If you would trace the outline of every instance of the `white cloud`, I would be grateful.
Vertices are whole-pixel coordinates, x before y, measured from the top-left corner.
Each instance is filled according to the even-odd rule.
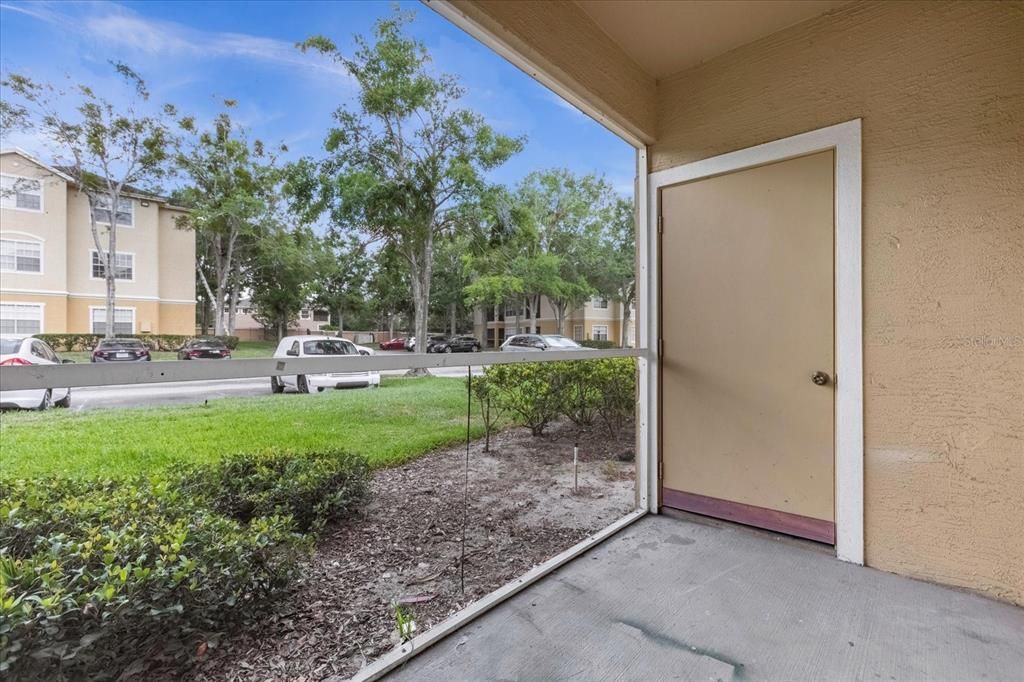
[[[271,62],[325,73],[351,81],[351,77],[342,65],[318,54],[303,54],[292,43],[282,40],[242,33],[203,31],[174,22],[147,19],[121,6],[107,3],[89,3],[86,15],[80,18],[54,10],[48,3],[18,4],[0,3],[0,9],[24,14],[45,22],[73,30],[82,36],[109,48],[120,48],[146,55],[202,58],[233,57]]]

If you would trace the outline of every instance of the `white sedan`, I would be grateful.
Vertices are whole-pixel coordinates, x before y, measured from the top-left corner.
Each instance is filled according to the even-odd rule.
[[[31,336],[15,335],[1,335],[0,340],[0,366],[58,365],[63,363],[48,344]],[[53,405],[60,407],[71,407],[71,388],[36,389],[0,391],[0,409],[29,409],[44,410]]]
[[[308,393],[314,390],[321,392],[329,388],[362,387],[378,387],[380,383],[380,374],[375,371],[337,372],[325,374],[310,374],[286,375],[271,377],[271,388],[273,393],[282,393],[287,388],[293,388],[302,393]],[[349,341],[338,337],[308,335],[286,337],[281,340],[273,356],[278,359],[335,356],[352,356],[359,358],[362,354],[356,345]]]

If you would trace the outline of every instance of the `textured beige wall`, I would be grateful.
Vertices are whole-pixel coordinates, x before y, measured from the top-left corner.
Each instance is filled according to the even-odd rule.
[[[859,3],[762,39],[659,84],[658,139],[651,149],[651,168],[658,170],[863,116],[864,207],[865,469],[866,558],[869,566],[972,588],[1024,604],[1024,3]]]
[[[159,303],[159,326],[153,333],[191,335],[196,333],[196,317],[195,304]]]
[[[642,70],[575,4],[566,0],[449,0],[449,4],[466,15],[469,20],[514,50],[551,77],[605,114],[618,125],[645,142],[652,140],[655,128],[655,79]]]
[[[0,303],[20,303],[43,304],[43,333],[63,333],[67,331],[66,323],[67,309],[67,297],[63,295],[42,295],[11,292],[0,292]]]
[[[66,292],[67,283],[65,263],[66,259],[66,207],[67,184],[62,178],[16,154],[11,152],[0,155],[0,171],[4,174],[39,179],[43,186],[42,212],[38,212],[5,208],[0,210],[0,232],[13,239],[33,240],[21,232],[38,237],[42,242],[43,256],[42,273],[3,273],[0,277],[0,288]]]
[[[196,293],[195,270],[195,234],[193,230],[179,229],[175,220],[184,212],[164,206],[159,209],[159,236],[158,247],[159,275],[159,296],[161,300],[179,303],[183,301],[194,301]],[[189,325],[195,325],[193,320]]]

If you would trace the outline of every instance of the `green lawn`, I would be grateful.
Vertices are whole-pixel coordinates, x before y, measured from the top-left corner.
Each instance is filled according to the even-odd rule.
[[[275,449],[303,452],[327,449],[343,449],[365,455],[373,467],[394,465],[466,437],[466,389],[463,381],[433,377],[414,379],[384,377],[381,388],[329,391],[319,394],[287,394],[213,400],[206,406],[177,406],[72,412],[56,409],[41,413],[19,412],[0,415],[0,471],[9,476],[29,476],[48,473],[73,476],[115,476],[153,470],[175,461],[211,461],[229,453]],[[482,426],[474,419],[473,438],[483,435]]]
[[[277,344],[273,341],[240,341],[236,349],[232,350],[232,358],[238,359],[259,358],[268,358],[272,356]],[[63,359],[70,359],[77,363],[89,363],[91,358],[91,351],[81,351],[79,352],[60,352],[59,356]],[[172,351],[155,351],[151,353],[152,361],[177,360],[176,353]]]

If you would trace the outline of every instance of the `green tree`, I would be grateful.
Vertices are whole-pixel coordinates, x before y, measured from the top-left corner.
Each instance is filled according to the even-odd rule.
[[[276,166],[275,151],[285,151],[284,146],[271,153],[259,140],[249,141],[244,130],[235,125],[227,112],[221,112],[208,129],[200,129],[190,116],[178,121],[184,136],[175,157],[176,164],[187,178],[190,185],[176,193],[177,199],[191,210],[179,219],[179,226],[196,231],[197,257],[197,275],[205,300],[212,304],[215,334],[233,333],[235,312],[244,282],[248,259],[269,222],[268,215],[276,209],[276,192],[282,173]],[[225,106],[230,109],[236,105],[233,101],[226,101]]]
[[[335,229],[365,232],[392,245],[408,267],[414,310],[415,333],[420,340],[426,338],[436,237],[456,230],[459,205],[477,195],[484,187],[484,173],[502,164],[521,149],[523,141],[496,133],[478,114],[456,105],[465,92],[452,76],[432,74],[425,46],[402,32],[411,16],[399,13],[376,23],[372,42],[357,36],[354,56],[346,57],[328,37],[314,36],[299,45],[304,50],[316,50],[342,63],[359,85],[358,107],[339,109],[335,115],[337,125],[329,131],[324,145],[329,155],[323,163],[299,165],[291,188],[310,220],[326,210]],[[416,351],[425,352],[426,344],[420,342]]]
[[[636,217],[634,203],[630,200],[619,198],[615,202],[610,215],[610,221],[603,232],[600,245],[600,267],[594,285],[600,293],[620,303],[623,307],[622,322],[619,343],[624,348],[627,344],[632,311],[636,296]]]
[[[138,188],[143,185],[153,186],[165,175],[172,137],[166,120],[177,112],[168,104],[157,113],[145,113],[150,95],[142,78],[125,63],[111,63],[131,91],[131,100],[126,106],[117,106],[84,83],[61,88],[48,83],[38,83],[23,75],[12,73],[0,83],[10,93],[0,104],[0,136],[13,129],[35,130],[42,139],[60,172],[69,177],[79,192],[86,196],[89,206],[89,224],[93,243],[102,267],[105,284],[105,337],[113,338],[117,275],[115,261],[119,224],[130,224],[131,213],[122,208],[134,195],[152,193]]]
[[[298,315],[301,310],[314,296],[318,278],[317,265],[322,262],[321,242],[309,228],[300,227],[289,230],[280,225],[272,225],[259,239],[254,241],[250,265],[245,282],[251,293],[251,299],[255,312],[255,316],[265,327],[275,329],[278,341],[285,336],[289,325]]]
[[[409,294],[409,276],[407,270],[403,265],[403,260],[392,245],[386,244],[375,253],[373,269],[368,281],[367,287],[370,311],[379,329],[388,329],[390,337],[395,337],[396,322],[412,320],[413,310]]]
[[[323,240],[323,250],[319,269],[320,275],[315,285],[314,302],[329,311],[333,317],[332,322],[337,326],[339,334],[344,331],[345,325],[346,313],[359,311],[364,308],[366,299],[366,289],[372,267],[372,262],[367,253],[366,246],[357,239],[345,239],[329,236]]]
[[[602,273],[601,235],[610,221],[614,205],[614,193],[606,181],[593,175],[576,176],[571,171],[560,169],[533,172],[517,188],[517,201],[531,216],[530,224],[536,227],[537,240],[524,255],[521,267],[531,274],[537,294],[544,294],[553,305],[559,335],[563,333],[566,317],[597,291],[594,283],[600,280]]]

